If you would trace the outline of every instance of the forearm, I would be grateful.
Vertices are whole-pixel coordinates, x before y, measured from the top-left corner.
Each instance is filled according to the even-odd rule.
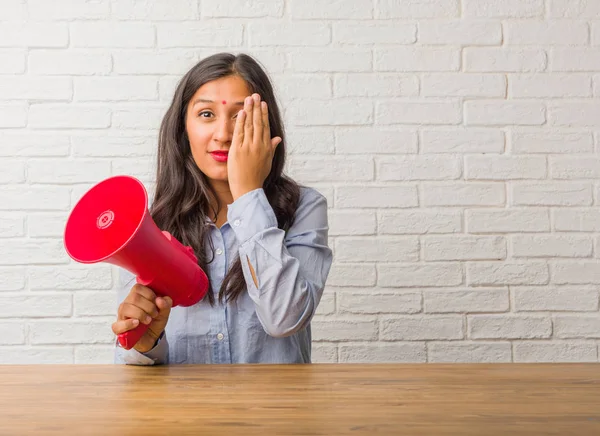
[[[267,333],[276,337],[282,337],[290,335],[305,327],[310,321],[318,305],[322,289],[318,284],[307,279],[302,273],[299,260],[289,254],[284,246],[280,249],[280,257],[273,257],[266,248],[258,242],[251,247],[241,247],[239,255],[245,255],[249,260],[243,268],[249,295],[254,302],[257,315]],[[252,274],[252,264],[256,264],[260,274]],[[246,252],[247,248],[251,249],[251,253]]]
[[[314,193],[310,197],[304,197],[304,202],[298,206],[295,222],[287,233],[277,227],[277,220],[263,190],[256,190],[241,197],[229,207],[228,218],[239,242],[239,255],[249,296],[255,304],[257,314],[266,332],[273,336],[284,336],[292,334],[308,324],[318,305],[331,264],[331,251],[327,245],[327,236],[326,199]]]

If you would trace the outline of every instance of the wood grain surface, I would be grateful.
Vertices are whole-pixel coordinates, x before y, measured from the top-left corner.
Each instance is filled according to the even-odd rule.
[[[314,364],[310,365],[193,365],[146,367],[115,365],[32,365],[0,366],[0,435],[197,435],[201,434],[288,435],[402,434],[407,435],[600,435],[600,364],[366,364]]]

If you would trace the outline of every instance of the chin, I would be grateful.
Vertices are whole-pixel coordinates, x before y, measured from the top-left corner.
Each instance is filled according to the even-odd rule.
[[[216,181],[228,181],[227,165],[217,168],[213,165],[199,165],[196,161],[196,165],[198,168],[208,179]]]
[[[208,171],[210,172],[205,172],[206,176],[211,180],[213,181],[224,182],[228,182],[228,178],[226,170],[224,174],[222,172]]]

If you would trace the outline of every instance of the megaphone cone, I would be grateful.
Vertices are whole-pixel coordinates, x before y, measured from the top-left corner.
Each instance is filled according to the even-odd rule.
[[[209,285],[207,276],[198,265],[192,248],[183,245],[175,238],[167,232],[161,232],[152,219],[148,210],[148,196],[143,184],[135,178],[128,176],[115,176],[102,181],[86,192],[73,209],[67,221],[64,236],[64,246],[70,257],[80,263],[89,264],[105,262],[119,266],[133,273],[137,278],[137,282],[150,288],[159,296],[170,296],[173,301],[173,306],[190,306],[200,301],[208,290]],[[146,332],[148,325],[140,323],[136,328],[118,336],[119,343],[126,349],[132,348]]]

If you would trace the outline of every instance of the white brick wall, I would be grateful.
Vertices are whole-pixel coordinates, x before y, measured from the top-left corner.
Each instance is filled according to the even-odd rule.
[[[356,0],[343,1],[291,0],[4,0],[0,2],[0,363],[96,363],[112,361],[110,324],[115,311],[116,270],[107,265],[86,266],[73,263],[64,252],[61,240],[65,219],[77,199],[96,181],[125,171],[152,185],[156,133],[179,77],[201,57],[220,51],[249,52],[264,62],[272,76],[285,114],[290,153],[289,173],[320,190],[328,199],[334,264],[314,324],[314,361],[322,362],[504,362],[599,361],[600,336],[600,101],[600,2],[593,0]]]

